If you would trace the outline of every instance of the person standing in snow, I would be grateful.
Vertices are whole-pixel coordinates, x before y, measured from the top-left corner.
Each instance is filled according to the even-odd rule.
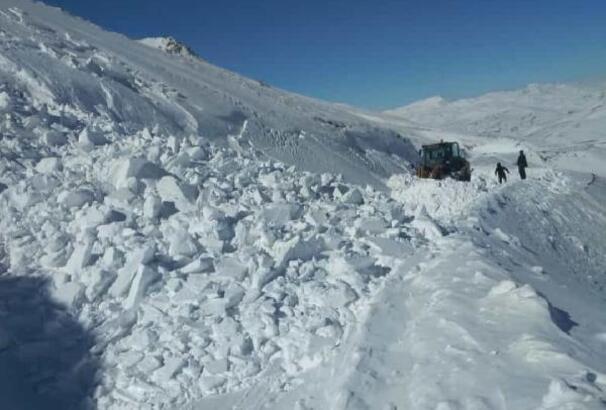
[[[528,165],[523,150],[520,150],[519,156],[517,160],[517,164],[521,180],[525,180],[526,178],[526,173],[525,168],[529,166]]]
[[[496,168],[495,173],[498,177],[499,181],[500,184],[507,181],[507,178],[506,173],[509,173],[509,171],[506,167],[502,166],[500,162],[498,162]]]

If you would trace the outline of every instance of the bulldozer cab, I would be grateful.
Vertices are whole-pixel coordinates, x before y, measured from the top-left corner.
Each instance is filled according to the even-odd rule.
[[[469,162],[464,158],[457,142],[446,142],[442,141],[439,143],[427,145],[423,145],[421,150],[419,151],[420,161],[416,169],[416,173],[418,177],[423,178],[442,179],[446,177],[451,177],[457,180],[465,181],[469,181],[471,177],[471,171]]]
[[[433,167],[444,163],[452,158],[461,158],[459,146],[457,142],[441,142],[436,144],[426,145],[423,146],[419,153],[421,158],[422,165]]]

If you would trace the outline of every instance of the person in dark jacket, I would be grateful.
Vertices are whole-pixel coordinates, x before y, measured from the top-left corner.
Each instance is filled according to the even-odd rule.
[[[509,171],[506,167],[502,166],[500,162],[498,162],[496,168],[495,173],[498,177],[499,181],[500,184],[507,181],[507,178],[506,173],[509,173]]]
[[[517,164],[521,180],[525,180],[526,178],[526,173],[525,168],[529,167],[528,166],[526,158],[524,154],[523,150],[520,150],[519,156],[517,160]]]

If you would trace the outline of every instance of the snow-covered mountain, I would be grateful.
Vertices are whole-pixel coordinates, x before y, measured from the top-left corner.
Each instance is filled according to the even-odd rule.
[[[395,172],[401,172],[416,155],[408,141],[389,129],[381,129],[337,106],[282,91],[213,66],[199,59],[184,58],[178,59],[161,51],[185,52],[185,48],[170,40],[148,40],[145,45],[116,34],[106,32],[87,22],[69,18],[58,10],[38,4],[8,0],[3,3],[3,36],[1,65],[5,76],[17,76],[20,86],[31,93],[35,107],[45,105],[50,113],[60,112],[68,102],[75,128],[83,128],[85,123],[96,128],[105,128],[106,132],[133,133],[146,128],[160,134],[180,136],[201,135],[224,145],[231,135],[239,143],[262,152],[266,156],[310,170],[340,172],[349,181],[376,185]],[[11,4],[18,5],[20,11],[10,11]],[[162,49],[158,50],[148,44],[153,44]]]
[[[388,118],[405,119],[431,128],[459,134],[495,138],[512,138],[528,144],[532,150],[559,166],[574,170],[594,172],[606,177],[606,167],[603,160],[606,156],[606,148],[604,144],[606,132],[606,85],[589,86],[556,84],[533,84],[521,90],[491,93],[475,98],[450,101],[437,97],[385,112]]]
[[[569,86],[544,86],[452,103],[436,97],[393,113],[372,113],[291,94],[212,66],[170,40],[133,41],[46,6],[26,0],[2,0],[0,10],[0,409],[86,408],[115,409],[521,409],[602,409],[606,400],[606,209],[606,182],[586,160],[575,174],[558,157],[599,155],[605,137],[595,132],[602,118],[600,91]],[[419,180],[410,175],[409,165],[417,157],[413,144],[443,138],[460,140],[474,168],[471,183]],[[520,147],[528,149],[529,179],[498,186],[493,175],[495,160],[513,163]],[[564,115],[575,104],[580,111]]]

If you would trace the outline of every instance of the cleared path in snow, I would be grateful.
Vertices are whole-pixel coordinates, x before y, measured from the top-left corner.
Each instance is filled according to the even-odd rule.
[[[433,221],[439,228],[425,231],[430,241],[425,255],[418,255],[394,274],[374,300],[366,322],[362,327],[351,366],[332,407],[338,409],[604,409],[606,379],[604,365],[606,358],[599,348],[604,345],[605,320],[596,315],[604,301],[604,293],[590,291],[593,284],[585,282],[606,265],[597,255],[583,255],[583,243],[566,228],[579,227],[598,247],[603,243],[604,213],[590,196],[576,193],[584,184],[545,169],[536,180],[510,184],[498,189],[485,180],[466,185],[451,182],[417,181],[407,187],[408,194],[401,197],[418,203],[412,207],[425,222],[418,226],[422,232]],[[543,235],[549,240],[560,240],[552,256],[544,253],[538,243]],[[569,265],[556,270],[557,261],[544,260],[558,255],[568,260]],[[541,216],[541,210],[555,213],[555,221]],[[562,238],[550,238],[549,228],[557,235],[560,226]],[[600,225],[590,229],[591,220]],[[577,218],[564,224],[566,217]],[[439,231],[450,235],[440,238]],[[537,207],[539,215],[531,215]]]

